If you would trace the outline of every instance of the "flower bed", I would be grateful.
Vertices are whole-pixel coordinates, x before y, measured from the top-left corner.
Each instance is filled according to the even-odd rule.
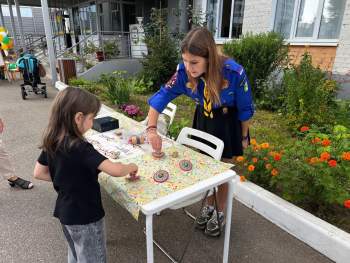
[[[253,139],[244,156],[240,156],[236,160],[240,168],[241,176],[241,181],[249,180],[279,195],[285,199],[307,210],[325,220],[335,224],[350,233],[350,133],[346,127],[337,125],[330,134],[321,133],[315,127],[311,128],[306,126],[301,127],[292,145],[281,151],[274,151],[267,142],[259,144]]]

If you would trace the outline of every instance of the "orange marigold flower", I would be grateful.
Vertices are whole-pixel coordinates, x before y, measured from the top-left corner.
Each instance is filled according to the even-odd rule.
[[[281,154],[277,153],[274,155],[274,160],[277,161],[281,160]]]
[[[320,160],[316,157],[313,157],[309,160],[310,164],[314,164],[318,162]]]
[[[328,165],[331,167],[336,167],[337,163],[337,161],[335,160],[330,160],[329,162],[328,160]]]
[[[246,181],[246,177],[242,175],[241,177],[240,175],[240,181],[242,182]]]
[[[320,156],[321,161],[326,161],[330,159],[331,155],[327,152],[322,152]]]
[[[322,142],[322,145],[325,146],[329,146],[331,143],[332,142],[328,139],[324,139]]]
[[[350,199],[346,200],[344,202],[344,207],[350,209]]]
[[[310,128],[307,126],[302,126],[300,129],[301,132],[305,132],[309,130]]]
[[[350,161],[350,152],[344,152],[342,155],[342,159],[348,161]]]
[[[322,140],[320,138],[316,137],[314,138],[310,141],[314,144],[316,144],[320,142]]]
[[[269,148],[269,143],[263,143],[259,146],[263,149],[265,149]]]
[[[277,176],[278,174],[278,170],[276,169],[272,169],[271,174],[273,176]]]
[[[235,159],[239,162],[243,162],[244,161],[244,157],[243,156],[239,156]]]
[[[256,139],[251,139],[250,142],[252,145],[257,145],[257,143]]]
[[[253,172],[255,170],[255,166],[253,165],[249,165],[248,167],[248,171]]]
[[[258,158],[254,157],[253,159],[252,157],[252,162],[255,163],[259,162],[258,161]]]
[[[273,166],[269,163],[265,165],[265,168],[268,170],[270,170],[272,167]]]

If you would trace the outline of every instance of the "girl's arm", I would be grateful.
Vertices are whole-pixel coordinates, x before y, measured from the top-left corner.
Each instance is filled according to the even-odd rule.
[[[47,182],[52,182],[52,181],[49,170],[48,166],[45,166],[41,164],[38,162],[37,161],[34,170],[34,178],[40,180],[49,181]]]
[[[136,164],[132,163],[128,164],[116,163],[110,161],[110,160],[107,159],[103,161],[98,167],[99,170],[104,172],[112,176],[116,177],[120,177],[125,176],[129,174],[136,175],[138,168]]]

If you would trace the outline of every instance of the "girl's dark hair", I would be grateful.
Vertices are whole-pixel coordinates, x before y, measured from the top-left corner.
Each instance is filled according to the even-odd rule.
[[[207,59],[208,65],[207,71],[205,74],[205,78],[209,93],[210,99],[216,104],[221,104],[220,99],[220,92],[222,88],[223,84],[223,77],[222,72],[223,62],[227,58],[219,54],[215,41],[211,33],[207,28],[203,27],[196,27],[189,31],[183,40],[181,46],[181,53],[189,53],[193,55],[202,57]],[[193,78],[188,74],[187,74],[191,83],[195,84]],[[196,89],[196,85],[193,85],[192,84],[193,89]]]
[[[100,109],[101,105],[100,100],[94,95],[77,87],[67,87],[67,88],[59,92],[55,98],[52,105],[49,119],[49,123],[43,135],[42,143],[40,147],[50,155],[55,153],[59,146],[63,146],[63,151],[67,151],[73,146],[80,142],[84,139],[75,122],[75,117],[76,113],[81,112],[85,115],[92,114],[96,115]],[[68,138],[69,143],[67,145],[65,139]]]

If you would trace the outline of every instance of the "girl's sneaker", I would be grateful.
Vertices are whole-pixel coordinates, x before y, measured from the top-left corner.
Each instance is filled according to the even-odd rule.
[[[209,206],[207,205],[203,207],[200,214],[196,219],[195,221],[196,225],[196,228],[199,229],[203,230],[207,227],[206,226],[214,211],[215,210],[213,206]]]
[[[217,212],[215,209],[211,217],[208,221],[206,225],[205,232],[206,235],[216,237],[220,235],[225,224],[225,217],[223,212],[219,212],[217,217]],[[219,223],[218,220],[218,216],[219,218]]]

